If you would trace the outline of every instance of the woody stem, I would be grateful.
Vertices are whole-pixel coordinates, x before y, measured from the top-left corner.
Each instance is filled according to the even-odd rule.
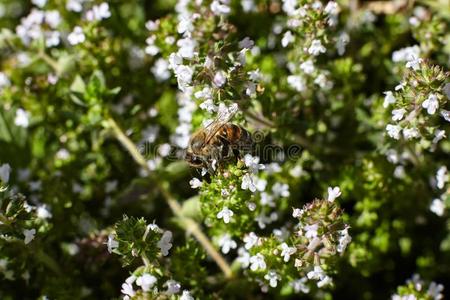
[[[156,186],[173,212],[181,221],[186,231],[192,234],[203,247],[208,254],[216,263],[222,271],[227,279],[232,277],[232,270],[222,255],[216,250],[207,236],[202,231],[198,223],[192,219],[183,215],[181,206],[175,198],[169,191],[167,185],[155,180]],[[113,118],[108,118],[107,123],[117,139],[133,158],[148,174],[152,173],[145,159],[139,151],[135,144],[128,138]]]

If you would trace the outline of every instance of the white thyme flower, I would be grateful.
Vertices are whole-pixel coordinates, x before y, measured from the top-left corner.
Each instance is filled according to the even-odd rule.
[[[332,202],[341,195],[341,192],[339,187],[328,187],[328,196],[327,201]]]
[[[345,250],[347,246],[351,241],[352,239],[348,232],[349,227],[346,227],[346,228],[340,231],[339,234],[339,244],[337,248],[337,250],[339,253],[343,253]]]
[[[386,127],[387,132],[390,137],[396,139],[396,140],[400,139],[401,126],[397,125],[388,124]]]
[[[271,195],[265,192],[262,192],[260,195],[260,204],[263,206],[275,207],[275,198]]]
[[[167,256],[169,253],[169,251],[172,247],[172,242],[171,244],[172,236],[172,232],[170,231],[165,231],[160,239],[157,244],[157,247],[160,248],[161,252],[163,256]]]
[[[70,11],[77,12],[81,12],[83,9],[82,3],[86,1],[87,0],[68,0],[66,3],[66,9]]]
[[[202,186],[203,182],[201,181],[197,178],[192,178],[189,182],[190,185],[192,189],[194,189],[198,188]]]
[[[11,169],[10,165],[6,163],[7,164],[2,164],[0,167],[0,181],[5,184],[8,183],[10,176]]]
[[[426,100],[423,101],[422,106],[423,108],[427,109],[427,113],[431,115],[435,114],[435,113],[439,107],[439,104],[437,96],[435,94],[431,93]]]
[[[182,293],[181,298],[180,296],[179,300],[195,300],[194,297],[192,297],[189,291],[185,290]]]
[[[254,0],[241,0],[241,4],[243,11],[247,13],[250,12],[256,12],[257,10],[257,6],[255,4]]]
[[[446,166],[441,166],[438,170],[436,174],[437,187],[440,189],[443,189],[445,185],[449,180],[449,175]]]
[[[190,38],[185,38],[177,41],[177,45],[179,48],[178,52],[180,56],[184,58],[191,59],[194,57],[195,53],[195,47],[197,46],[197,42],[194,39]]]
[[[288,84],[298,92],[301,92],[306,90],[306,82],[304,78],[302,76],[298,75],[291,75],[287,77],[287,80]]]
[[[45,219],[51,218],[52,216],[51,212],[48,209],[46,205],[41,205],[37,207],[37,214],[38,218]]]
[[[281,256],[282,256],[284,261],[287,262],[289,261],[291,255],[295,254],[297,250],[295,247],[289,247],[286,243],[282,243],[281,246],[282,251],[281,252]]]
[[[4,87],[6,87],[10,86],[11,83],[9,79],[6,75],[5,73],[1,72],[0,73],[0,93],[1,91]]]
[[[242,49],[249,49],[253,48],[254,44],[254,41],[249,38],[250,37],[246,37],[238,43],[239,48]]]
[[[258,253],[255,255],[250,257],[250,268],[252,271],[261,270],[265,270],[267,266],[266,267],[265,259],[263,255],[259,253]]]
[[[193,23],[192,22],[192,18],[189,18],[191,17],[181,15],[178,19],[179,23],[178,22],[177,29],[178,33],[182,34],[185,33],[189,33],[193,31],[194,29]],[[158,28],[156,27],[154,30],[155,30]],[[152,26],[151,28],[153,28]]]
[[[255,185],[253,176],[247,173],[242,178],[241,188],[244,190],[249,190],[254,193],[257,189],[256,190],[256,185]]]
[[[283,36],[281,43],[282,47],[286,47],[291,43],[295,41],[295,37],[292,33],[291,31],[287,31]]]
[[[430,297],[434,300],[439,300],[444,299],[444,295],[442,293],[444,289],[444,285],[440,284],[438,284],[435,282],[431,282],[427,291],[427,295],[432,296]]]
[[[169,65],[169,64],[166,60],[162,58],[158,58],[153,66],[152,65],[151,71],[155,77],[157,81],[164,81],[170,78]]]
[[[395,121],[399,121],[403,119],[405,112],[406,114],[406,109],[402,108],[400,109],[396,109],[392,110],[392,120]]]
[[[185,65],[179,65],[174,69],[176,78],[177,78],[178,84],[179,87],[181,91],[185,91],[190,83],[191,83],[193,74],[194,74],[194,70],[190,67]]]
[[[433,144],[436,144],[441,140],[446,137],[446,133],[445,130],[442,130],[436,129],[434,135],[435,135],[432,141]]]
[[[272,191],[274,196],[277,197],[290,197],[289,186],[288,184],[276,182],[272,187]]]
[[[218,214],[217,212],[217,218],[219,219],[223,219],[224,223],[227,224],[230,222],[231,218],[234,214],[232,210],[225,206]]]
[[[232,239],[230,234],[226,233],[227,234],[224,234],[219,238],[218,243],[221,248],[222,253],[227,254],[229,253],[231,249],[236,249],[237,247],[237,243]]]
[[[50,11],[45,12],[45,23],[49,25],[50,28],[54,29],[59,25],[61,21],[61,17],[58,11],[54,10],[50,10]]]
[[[300,64],[300,69],[306,74],[311,74],[313,73],[315,69],[313,61],[310,59]]]
[[[262,164],[259,164],[260,158],[257,156],[253,156],[250,154],[245,154],[244,159],[244,163],[246,167],[248,167],[252,174],[253,173],[257,173],[259,169],[260,170],[264,169],[266,167]]]
[[[437,215],[441,217],[443,216],[444,212],[446,207],[444,201],[441,201],[443,200],[437,198],[433,200],[430,206],[430,211],[431,211]]]
[[[309,239],[313,239],[311,238],[317,237],[318,233],[318,225],[316,222],[315,224],[309,225],[304,226],[305,234],[305,236]]]
[[[32,228],[34,229],[27,229],[23,230],[24,239],[24,243],[26,244],[29,244],[34,238],[36,233],[36,229]]]
[[[404,62],[409,60],[414,57],[419,57],[420,55],[420,48],[418,45],[414,45],[414,46],[403,48],[399,50],[393,52],[392,57],[393,62]]]
[[[122,284],[121,289],[121,293],[130,297],[134,297],[136,294],[136,293],[133,288],[132,283],[130,283],[126,282]]]
[[[256,185],[257,190],[261,192],[264,192],[267,186],[267,180],[266,180],[262,178],[258,178],[255,185]]]
[[[48,0],[31,0],[32,4],[33,4],[39,7],[40,8],[44,7],[46,5],[47,1]]]
[[[443,109],[442,108],[440,112],[442,117],[448,122],[450,122],[450,111],[448,111]]]
[[[146,273],[141,276],[137,277],[136,281],[136,285],[140,286],[144,292],[148,292],[155,284],[157,282],[157,278],[150,274]]]
[[[406,64],[406,68],[410,68],[416,71],[420,69],[420,65],[424,59],[412,56],[411,58],[410,56]]]
[[[109,9],[109,4],[105,2],[102,3],[98,5],[94,5],[91,10],[87,11],[86,15],[86,19],[89,21],[100,21],[100,20],[109,18],[111,15],[111,13]]]
[[[294,218],[298,218],[299,217],[303,214],[303,210],[298,208],[293,208],[293,212],[292,215]]]
[[[312,41],[311,45],[308,49],[308,53],[314,56],[318,56],[321,53],[325,53],[326,51],[326,49],[322,44],[320,40],[315,39],[315,40]]]
[[[258,243],[259,238],[254,232],[250,232],[250,233],[245,235],[243,240],[245,244],[245,246],[244,244],[245,249],[249,250],[250,249]]]
[[[228,15],[231,11],[230,7],[224,2],[228,2],[229,1],[219,0],[215,0],[211,3],[210,7],[211,11],[216,15]]]
[[[110,234],[109,233],[108,238],[106,245],[107,243],[108,252],[111,253],[112,253],[113,250],[119,247],[119,242],[114,239],[114,235]]]
[[[350,42],[350,37],[347,32],[342,32],[338,37],[336,44],[336,50],[337,48],[338,55],[342,56],[345,52],[346,45]]]
[[[213,84],[217,87],[219,88],[224,86],[227,81],[226,73],[223,71],[221,70],[217,72],[216,73],[213,79]]]
[[[274,270],[269,270],[269,271],[264,277],[268,282],[269,280],[269,285],[274,288],[277,286],[278,281],[282,280],[281,279],[281,276],[277,274]]]
[[[309,293],[310,289],[306,284],[306,283],[308,279],[305,277],[303,277],[303,278],[295,280],[289,283],[290,287],[291,285],[292,287],[296,293],[297,293],[301,292],[306,294]]]
[[[249,252],[247,252],[244,248],[240,247],[238,250],[238,255],[237,260],[241,265],[242,268],[245,269],[249,267],[250,263],[250,256]]]
[[[310,279],[320,280],[326,276],[325,272],[324,272],[320,266],[314,266],[314,269],[306,274],[309,280]]]
[[[317,287],[320,288],[321,288],[328,285],[332,284],[332,278],[328,276],[325,276],[317,282]]]
[[[335,15],[339,14],[339,8],[338,4],[334,1],[329,1],[326,6],[325,5],[324,11],[326,14]]]
[[[385,96],[384,98],[383,107],[386,108],[390,105],[388,104],[393,104],[397,101],[396,100],[392,92],[393,91],[387,91],[383,93],[385,94]]]
[[[14,121],[15,125],[20,127],[27,128],[29,125],[29,113],[23,109],[19,108],[16,112]]]
[[[420,134],[417,128],[404,128],[403,131],[403,137],[404,135],[405,139],[409,139],[416,138],[420,137]]]
[[[168,287],[167,288],[166,293],[169,295],[173,295],[179,293],[181,289],[181,284],[178,282],[174,280],[169,280],[163,285]]]

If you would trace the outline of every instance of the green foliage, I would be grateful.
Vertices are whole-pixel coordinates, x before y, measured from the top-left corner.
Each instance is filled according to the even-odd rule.
[[[450,148],[449,13],[447,1],[376,1],[252,0],[155,1],[3,0],[0,5],[0,299],[172,299],[387,299],[441,299],[450,285]],[[231,122],[252,134],[252,149],[231,148],[240,134],[230,136],[217,129],[198,154],[191,146],[190,136],[198,129],[210,134],[222,122]],[[186,151],[201,159],[203,168],[194,169],[185,161]]]

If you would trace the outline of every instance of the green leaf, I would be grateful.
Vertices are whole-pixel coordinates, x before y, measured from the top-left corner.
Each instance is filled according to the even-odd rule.
[[[75,78],[70,87],[70,91],[73,92],[83,94],[86,92],[86,85],[81,76],[77,74],[75,77]]]

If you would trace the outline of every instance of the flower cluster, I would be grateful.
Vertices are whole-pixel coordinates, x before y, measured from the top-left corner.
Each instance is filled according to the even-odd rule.
[[[418,299],[431,300],[437,300],[444,299],[444,294],[442,293],[444,289],[443,285],[432,281],[431,283],[427,284],[421,279],[420,275],[414,274],[411,279],[407,280],[405,285],[397,287],[397,294],[392,295],[391,299],[394,300]]]
[[[386,132],[389,137],[396,140],[402,139],[416,142],[424,148],[435,149],[437,143],[446,137],[446,129],[450,120],[450,113],[448,105],[450,98],[446,91],[448,83],[448,75],[438,66],[434,66],[427,63],[419,56],[419,49],[417,46],[400,50],[393,53],[393,60],[397,62],[402,61],[406,61],[405,65],[407,69],[404,77],[400,84],[395,87],[395,92],[389,91],[385,92],[383,107],[391,109],[391,122],[386,125]]]
[[[302,209],[294,208],[292,215],[298,220],[297,224],[285,228],[283,232],[277,233],[276,231],[269,237],[259,236],[252,232],[244,238],[245,245],[238,250],[239,256],[238,260],[246,272],[258,282],[263,290],[267,290],[268,286],[274,288],[280,285],[287,285],[296,292],[309,293],[313,285],[320,289],[333,283],[329,272],[337,255],[341,255],[352,240],[348,232],[349,227],[342,220],[342,212],[334,200],[339,193],[339,188],[329,189],[328,200],[316,200],[305,205]],[[286,278],[292,278],[286,282]]]
[[[405,268],[427,276],[422,282],[417,276],[398,289],[392,299],[442,299],[443,286],[430,280],[445,284],[450,246],[450,152],[449,133],[450,109],[448,5],[442,1],[369,1],[281,0],[180,0],[174,1],[2,0],[0,10],[0,280],[2,298],[77,299],[117,298],[132,299],[178,299],[291,298],[300,292],[310,299],[353,298],[387,299],[395,290],[393,278],[402,278]],[[252,137],[252,149],[224,152],[231,141],[221,133],[204,153],[203,170],[191,168],[185,152],[193,150],[193,133],[207,131],[221,122],[231,123]]]

